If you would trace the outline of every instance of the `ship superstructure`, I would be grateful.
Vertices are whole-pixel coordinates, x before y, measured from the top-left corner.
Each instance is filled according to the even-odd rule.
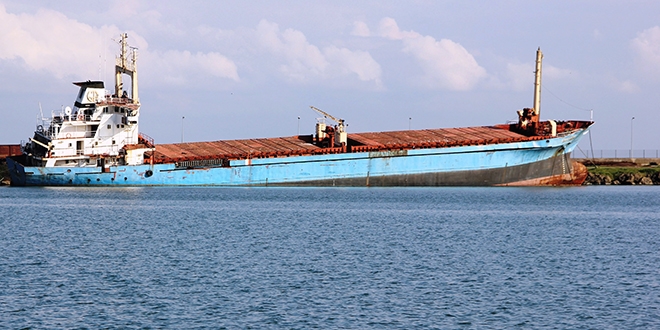
[[[120,42],[121,51],[115,69],[115,89],[109,92],[101,81],[76,82],[80,89],[73,108],[67,107],[37,127],[33,137],[23,147],[23,155],[7,158],[13,186],[40,185],[168,186],[173,185],[259,186],[274,185],[343,186],[542,185],[580,185],[586,177],[586,167],[570,160],[569,154],[594,122],[588,121],[540,121],[540,93],[542,52],[537,50],[534,107],[519,110],[517,123],[475,127],[427,129],[385,132],[349,133],[345,121],[315,107],[310,108],[322,115],[316,125],[315,134],[287,137],[166,144],[155,145],[151,139],[138,131],[140,104],[138,96],[137,50],[127,46],[127,34],[122,34]],[[130,88],[125,88],[123,79],[130,78]],[[335,125],[326,124],[325,119],[334,121]]]
[[[73,83],[80,88],[72,109],[69,105],[49,118],[42,118],[42,122],[38,125],[34,135],[24,147],[27,163],[32,166],[41,167],[98,167],[104,170],[110,166],[142,164],[146,152],[154,149],[149,137],[140,134],[138,129],[140,110],[140,103],[138,97],[137,62],[137,49],[127,47],[127,34],[122,34],[120,42],[121,52],[115,67],[115,87],[113,91],[106,91],[103,81],[86,81]],[[124,90],[123,75],[130,77],[130,90]]]

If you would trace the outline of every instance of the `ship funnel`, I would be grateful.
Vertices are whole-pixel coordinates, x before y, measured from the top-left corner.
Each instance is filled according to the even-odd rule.
[[[543,55],[539,47],[536,54],[535,82],[534,87],[534,97],[533,104],[534,114],[539,117],[540,114],[540,109],[541,87],[541,79],[542,63]]]

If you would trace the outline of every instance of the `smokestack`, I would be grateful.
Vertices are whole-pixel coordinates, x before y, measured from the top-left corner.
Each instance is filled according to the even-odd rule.
[[[543,55],[539,47],[537,51],[536,62],[535,78],[533,107],[535,115],[538,116],[540,115],[540,109],[541,87],[541,77],[542,63]]]

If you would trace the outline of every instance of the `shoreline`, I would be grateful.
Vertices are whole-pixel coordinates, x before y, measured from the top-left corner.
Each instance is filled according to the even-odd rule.
[[[627,158],[617,158],[600,159],[574,159],[587,167],[588,173],[587,177],[583,185],[660,185],[660,167],[658,166],[660,159],[654,158],[635,159]]]

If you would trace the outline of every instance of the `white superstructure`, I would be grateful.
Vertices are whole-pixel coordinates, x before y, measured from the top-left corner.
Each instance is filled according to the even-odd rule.
[[[140,105],[138,97],[137,64],[137,49],[127,47],[127,34],[122,34],[120,42],[121,52],[115,67],[115,88],[113,92],[106,91],[103,81],[75,82],[80,89],[73,107],[66,107],[50,118],[43,118],[34,135],[24,148],[34,164],[47,167],[56,167],[60,166],[75,167],[98,166],[104,169],[113,165],[135,165],[144,163],[144,153],[153,149],[153,141],[148,137],[139,133],[138,129]],[[130,90],[124,90],[123,75],[130,76]]]

